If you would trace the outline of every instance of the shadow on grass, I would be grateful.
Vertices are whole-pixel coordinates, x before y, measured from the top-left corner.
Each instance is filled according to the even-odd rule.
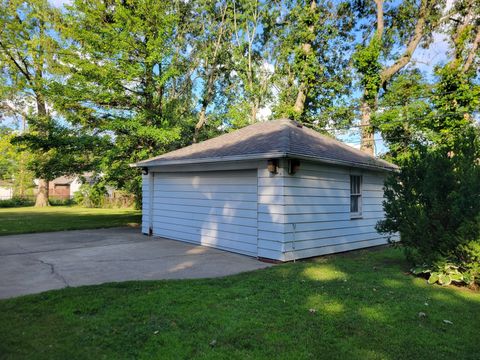
[[[407,267],[397,250],[388,249],[374,252],[361,251],[353,255],[279,265],[268,269],[219,279],[114,283],[97,286],[64,289],[0,302],[0,352],[15,357],[62,358],[203,358],[222,359],[226,358],[345,359],[432,359],[449,358],[478,359],[478,325],[480,321],[480,293],[426,285],[424,281],[405,274]]]

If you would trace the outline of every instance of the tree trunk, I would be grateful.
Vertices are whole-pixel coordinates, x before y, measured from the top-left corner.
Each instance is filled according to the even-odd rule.
[[[259,106],[257,101],[255,101],[251,108],[251,111],[250,124],[253,124],[257,122],[257,118],[258,108]]]
[[[306,82],[302,79],[300,79],[301,83],[300,83],[296,99],[294,106],[294,111],[299,118],[303,114],[307,95],[308,86]],[[312,52],[312,44],[309,42],[302,44],[302,49],[303,55],[307,58]],[[310,12],[316,12],[316,0],[310,1]],[[313,34],[315,30],[314,22],[308,27],[308,31]],[[304,75],[304,69],[302,72],[302,78]]]
[[[39,179],[38,182],[38,191],[36,197],[35,207],[44,207],[49,206],[48,195],[48,181],[47,181],[43,179]]]
[[[35,207],[44,207],[49,206],[48,195],[49,197],[48,190],[48,181],[44,179],[38,179],[39,183],[38,184],[38,191],[36,196]],[[41,95],[36,95],[37,107],[37,113],[39,117],[46,118],[48,115],[46,107],[45,101]]]
[[[374,157],[375,152],[374,147],[374,131],[370,124],[371,115],[372,111],[370,106],[366,100],[363,100],[361,107],[361,145],[360,150]]]
[[[296,100],[294,106],[294,112],[300,116],[303,112],[306,99],[306,86],[302,83],[299,88]]]
[[[193,143],[197,143],[199,134],[201,129],[202,129],[205,124],[206,120],[206,110],[207,106],[206,104],[202,104],[202,106],[201,110],[199,114],[199,119],[196,125],[195,126],[195,130],[193,139]]]

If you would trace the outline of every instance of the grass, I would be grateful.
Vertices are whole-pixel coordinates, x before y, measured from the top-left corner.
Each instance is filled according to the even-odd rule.
[[[40,359],[122,359],[127,358],[150,359],[402,359],[478,359],[480,348],[478,325],[480,321],[480,293],[449,287],[432,286],[405,273],[408,267],[399,251],[391,248],[375,251],[364,251],[303,262],[284,264],[263,270],[217,279],[114,283],[46,292],[41,294],[0,301],[0,357],[7,359],[35,358]],[[419,318],[420,311],[427,315]]]
[[[46,208],[23,207],[17,208],[8,208],[0,209],[0,235],[7,235],[25,233],[86,229],[123,226],[140,223],[141,216],[140,212],[132,209],[101,209],[85,208],[74,206],[51,206]]]

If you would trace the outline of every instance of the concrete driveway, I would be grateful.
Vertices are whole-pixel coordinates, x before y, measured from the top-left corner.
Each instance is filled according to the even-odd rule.
[[[135,228],[117,228],[113,229],[84,230],[4,236],[0,237],[0,298],[5,298],[34,293],[71,286],[87,285],[130,280],[147,280],[193,278],[218,277],[267,267],[269,264],[263,263],[253,258],[219,250],[156,237],[150,237],[140,234],[140,230]]]

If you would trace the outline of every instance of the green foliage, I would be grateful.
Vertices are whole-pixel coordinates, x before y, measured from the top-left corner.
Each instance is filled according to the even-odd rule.
[[[227,115],[234,115],[227,118],[227,123],[239,128],[244,124],[250,124],[258,121],[258,113],[261,108],[268,104],[272,97],[272,74],[269,66],[272,62],[272,52],[270,40],[272,35],[271,31],[278,11],[278,4],[273,4],[267,1],[247,0],[234,1],[230,14],[233,27],[230,48],[230,52],[232,64],[231,83],[228,90],[229,96],[228,110]]]
[[[458,36],[453,36],[453,45],[455,49],[453,59],[442,67],[435,68],[435,84],[428,84],[417,71],[406,72],[397,77],[390,85],[380,103],[389,109],[375,118],[377,125],[392,150],[389,155],[401,168],[400,173],[386,182],[385,220],[377,223],[377,229],[385,233],[399,232],[408,257],[415,264],[430,264],[430,282],[448,283],[452,281],[462,281],[470,285],[478,281],[479,271],[480,221],[480,129],[473,116],[479,109],[480,87],[476,76],[464,66],[466,54],[462,50],[465,45]],[[397,106],[388,108],[396,100]]]
[[[334,5],[328,1],[316,1],[312,8],[312,1],[288,0],[280,2],[279,9],[272,36],[273,47],[272,52],[275,62],[275,72],[273,81],[278,92],[278,102],[274,104],[273,111],[274,117],[286,117],[309,123],[318,127],[323,127],[327,124],[350,122],[353,114],[341,107],[350,108],[345,102],[345,97],[350,96],[352,78],[348,55],[352,46],[352,31],[353,23],[350,8],[344,1]],[[305,97],[303,110],[296,109],[296,102],[299,91],[304,92]]]
[[[411,270],[413,274],[418,275],[424,274],[428,276],[428,283],[433,284],[437,283],[443,286],[449,285],[453,282],[459,284],[464,283],[468,285],[471,280],[467,274],[463,274],[459,267],[451,263],[444,263],[433,266],[434,270],[427,266],[417,267]]]
[[[63,45],[57,30],[59,11],[53,7],[45,0],[37,0],[27,1],[2,1],[0,8],[0,18],[2,25],[0,36],[0,63],[2,74],[0,93],[0,102],[7,115],[22,118],[25,125],[20,134],[10,141],[23,152],[21,165],[22,169],[25,164],[32,173],[43,182],[61,175],[79,172],[94,165],[89,159],[93,151],[98,151],[97,142],[91,137],[86,137],[82,130],[73,128],[58,115],[52,116],[51,106],[55,92],[54,84],[65,80],[65,76],[71,69],[59,60],[58,55],[61,51]],[[48,202],[45,191],[38,191],[36,205],[46,206]],[[60,126],[61,121],[64,125]]]
[[[464,279],[467,284],[475,284],[480,287],[480,238],[477,238],[466,243],[460,246],[459,251],[459,256],[461,260],[461,263],[464,269]],[[476,227],[475,233],[480,233],[480,214],[475,221],[467,226]]]
[[[34,201],[30,198],[17,196],[15,196],[10,199],[0,200],[0,208],[10,208],[21,207],[32,206],[34,205]]]
[[[134,196],[124,191],[114,191],[110,197],[109,195],[104,181],[100,181],[93,184],[86,183],[82,184],[79,190],[74,195],[73,203],[89,208],[130,208],[136,205]]]
[[[76,204],[89,208],[99,208],[103,207],[105,198],[107,194],[106,186],[102,183],[98,183],[91,185],[87,183],[83,183],[78,191],[74,195],[74,200]]]
[[[69,206],[76,205],[76,203],[74,199],[66,198],[68,199],[51,197],[49,199],[49,205],[52,206]]]
[[[188,16],[191,4],[182,2],[162,2],[154,1],[116,2],[114,6],[99,0],[87,2],[77,1],[70,6],[61,26],[61,35],[70,42],[70,46],[58,56],[73,68],[67,81],[55,83],[54,104],[70,122],[96,133],[111,137],[111,145],[102,154],[101,168],[107,182],[135,194],[140,199],[140,175],[137,169],[129,168],[130,164],[185,145],[189,139],[194,122],[194,102],[191,96],[192,86],[186,54],[185,31],[182,24],[189,24]]]
[[[32,158],[27,167],[33,172],[36,177],[48,180],[52,180],[61,175],[80,174],[86,171],[94,170],[98,165],[101,155],[108,145],[105,139],[90,134],[81,128],[76,129],[59,125],[53,118],[43,118],[31,117],[29,119],[30,127],[29,131],[15,137],[12,141],[15,145],[19,146],[21,150],[32,152]]]
[[[381,38],[375,34],[367,45],[359,45],[353,56],[353,62],[354,66],[360,75],[360,83],[364,91],[364,99],[372,106],[373,106],[377,98],[381,81],[381,71],[383,66],[380,62],[381,51],[383,47]]]
[[[386,219],[379,222],[376,227],[380,232],[388,234],[400,233],[402,245],[405,249],[408,259],[417,264],[431,264],[448,261],[465,269],[472,267],[477,269],[476,262],[478,258],[478,244],[480,240],[480,157],[480,136],[478,127],[470,126],[454,136],[454,141],[435,145],[418,143],[408,156],[399,161],[401,171],[388,179],[385,185],[385,198],[384,207],[386,214]]]
[[[15,137],[15,132],[7,128],[0,128],[0,179],[7,180],[12,183],[15,195],[23,196],[32,191],[34,184],[33,180],[34,176],[32,172],[27,169],[27,165],[32,159],[32,155],[28,152],[21,152],[18,146],[12,143]]]

